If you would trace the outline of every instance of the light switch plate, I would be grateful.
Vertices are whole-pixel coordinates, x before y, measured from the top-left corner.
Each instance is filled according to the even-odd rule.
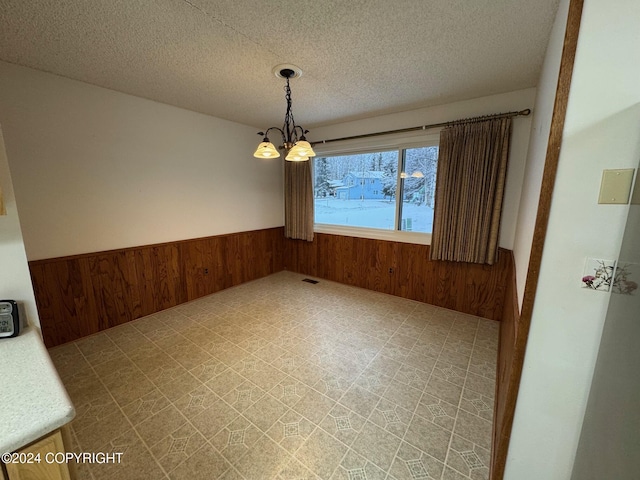
[[[640,182],[638,178],[636,178],[636,179],[633,191],[631,198],[631,204],[634,205],[640,205]]]
[[[614,170],[604,170],[603,173],[598,204],[627,204],[629,200],[634,173],[636,169],[616,169]]]

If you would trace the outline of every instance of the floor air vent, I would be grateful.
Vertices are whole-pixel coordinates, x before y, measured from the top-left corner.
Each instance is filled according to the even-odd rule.
[[[301,281],[305,282],[310,283],[312,284],[316,284],[320,282],[319,281],[307,278],[306,278]]]

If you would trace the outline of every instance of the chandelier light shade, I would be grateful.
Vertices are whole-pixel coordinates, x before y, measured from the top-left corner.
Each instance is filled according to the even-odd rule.
[[[295,123],[292,110],[292,102],[290,84],[290,79],[298,77],[302,74],[300,69],[292,65],[278,65],[273,70],[276,76],[286,79],[285,96],[287,107],[283,127],[270,127],[266,131],[257,133],[264,138],[254,153],[254,157],[259,158],[277,158],[281,155],[268,137],[270,131],[275,130],[279,132],[282,138],[282,145],[278,148],[286,152],[285,161],[307,161],[311,157],[316,155],[310,143],[306,140],[305,135],[308,131]]]
[[[271,143],[267,137],[265,137],[263,142],[260,143],[255,153],[254,152],[254,157],[261,158],[278,158],[280,155],[275,146]]]
[[[310,157],[301,153],[297,152],[295,152],[293,148],[292,148],[287,155],[286,154],[285,160],[290,161],[305,161],[309,160]]]

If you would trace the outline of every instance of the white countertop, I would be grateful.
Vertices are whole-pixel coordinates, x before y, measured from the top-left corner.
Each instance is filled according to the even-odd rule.
[[[0,453],[14,451],[31,442],[70,422],[75,415],[75,410],[60,379],[44,345],[38,328],[28,327],[18,337],[0,339]]]

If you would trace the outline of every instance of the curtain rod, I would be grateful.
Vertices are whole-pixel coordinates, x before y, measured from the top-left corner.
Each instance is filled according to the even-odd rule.
[[[326,143],[358,139],[380,136],[398,133],[403,133],[449,126],[465,123],[471,123],[494,119],[509,118],[520,116],[527,116],[531,113],[531,109],[526,109],[524,110],[474,117],[463,119],[420,126],[365,134],[336,138],[313,142],[310,143],[313,145],[326,144]]]

